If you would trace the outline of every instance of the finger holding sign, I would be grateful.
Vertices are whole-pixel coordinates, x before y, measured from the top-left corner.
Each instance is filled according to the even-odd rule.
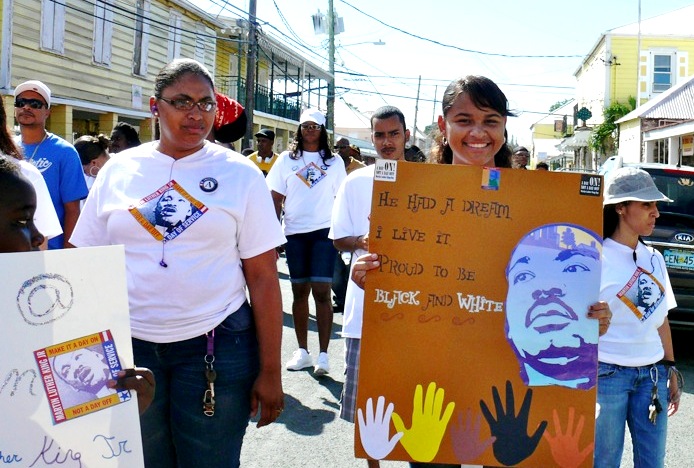
[[[378,260],[378,255],[373,253],[367,253],[367,254],[360,256],[354,264],[352,268],[351,279],[362,289],[364,289],[367,271],[375,269],[379,267],[380,263]]]
[[[140,414],[144,413],[154,399],[155,391],[155,377],[151,370],[147,368],[137,367],[118,371],[118,380],[109,380],[105,386],[119,391],[126,390],[133,390],[137,392],[138,408]]]

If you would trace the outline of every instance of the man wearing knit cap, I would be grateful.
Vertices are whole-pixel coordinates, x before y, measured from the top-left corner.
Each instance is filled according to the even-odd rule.
[[[15,101],[15,118],[20,127],[20,145],[27,161],[33,164],[42,174],[47,186],[56,212],[63,228],[64,235],[54,237],[48,241],[48,249],[57,249],[70,246],[68,242],[80,213],[80,200],[86,198],[88,192],[80,159],[74,147],[62,138],[46,131],[46,122],[50,115],[51,91],[44,83],[32,79],[17,86],[14,93]]]
[[[273,151],[275,136],[275,132],[264,127],[255,134],[258,150],[250,154],[248,158],[258,166],[265,176],[266,176],[279,155]]]

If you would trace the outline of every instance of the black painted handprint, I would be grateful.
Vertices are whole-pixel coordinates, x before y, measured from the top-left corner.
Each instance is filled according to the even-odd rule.
[[[491,387],[497,417],[495,418],[484,401],[480,400],[481,410],[489,425],[492,436],[497,437],[493,445],[493,451],[496,458],[502,464],[507,466],[516,465],[530,456],[535,450],[547,426],[547,421],[542,421],[531,437],[527,434],[527,428],[532,397],[532,389],[527,389],[521,408],[516,416],[515,409],[515,403],[511,381],[506,381],[506,411],[502,405],[500,396],[496,386]]]

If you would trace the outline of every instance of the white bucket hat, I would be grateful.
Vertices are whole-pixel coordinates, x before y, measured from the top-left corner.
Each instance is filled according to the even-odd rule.
[[[658,190],[650,174],[644,170],[633,167],[623,167],[615,170],[607,180],[604,195],[603,206],[629,201],[655,202],[660,201],[672,202],[673,201]]]

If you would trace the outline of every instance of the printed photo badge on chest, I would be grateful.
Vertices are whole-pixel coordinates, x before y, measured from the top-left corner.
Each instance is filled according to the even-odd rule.
[[[34,351],[34,355],[51,409],[54,422],[58,424],[130,400],[131,394],[126,390],[118,392],[105,386],[109,379],[117,379],[117,373],[122,369],[110,329],[101,332],[53,345]]]
[[[194,223],[207,211],[207,207],[202,203],[194,198],[175,181],[172,180],[151,194],[141,199],[136,206],[129,207],[129,211],[144,228],[157,240],[165,243],[174,239]]]
[[[638,266],[634,273],[627,284],[622,289],[617,296],[634,314],[638,319],[642,322],[649,318],[664,299],[664,288],[655,276],[642,268]]]
[[[311,188],[324,178],[326,177],[327,173],[322,169],[318,167],[315,163],[311,162],[304,167],[299,170],[296,174],[309,188]]]

